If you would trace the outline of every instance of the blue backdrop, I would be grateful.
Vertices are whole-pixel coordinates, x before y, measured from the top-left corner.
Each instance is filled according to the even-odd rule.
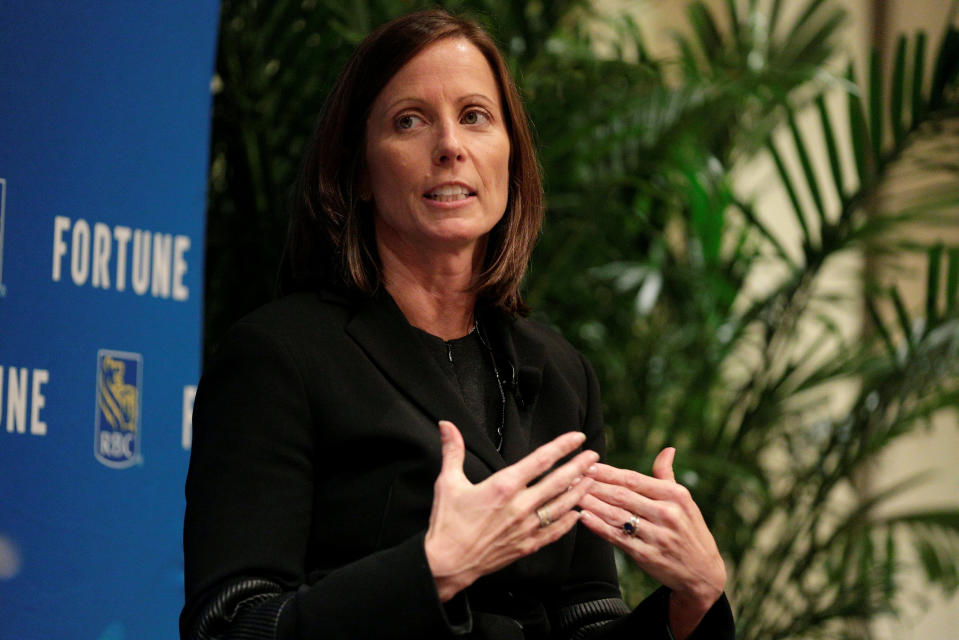
[[[182,597],[182,490],[189,452],[189,414],[200,361],[204,200],[209,131],[210,91],[218,9],[216,0],[185,0],[157,2],[0,0],[0,639],[174,639]]]

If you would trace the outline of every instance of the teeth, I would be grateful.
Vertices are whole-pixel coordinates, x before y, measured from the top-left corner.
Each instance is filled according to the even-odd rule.
[[[470,191],[466,188],[460,185],[443,185],[426,194],[428,198],[443,202],[449,202],[464,199],[470,195]]]

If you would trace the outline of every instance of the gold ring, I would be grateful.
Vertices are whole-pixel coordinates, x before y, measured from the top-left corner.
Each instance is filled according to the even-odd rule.
[[[552,522],[549,516],[548,511],[544,508],[546,507],[536,508],[535,512],[539,520],[540,528],[548,527]]]

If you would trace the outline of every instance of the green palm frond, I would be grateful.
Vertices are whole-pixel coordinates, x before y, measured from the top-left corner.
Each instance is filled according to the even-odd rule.
[[[767,147],[790,205],[789,214],[801,232],[802,262],[789,259],[775,231],[763,225],[755,227],[774,257],[784,263],[786,275],[770,294],[749,304],[742,317],[760,326],[760,351],[782,358],[777,368],[770,359],[754,361],[748,393],[731,396],[732,406],[742,406],[734,427],[725,429],[737,446],[727,454],[739,456],[756,417],[773,412],[782,422],[778,428],[766,428],[760,447],[775,451],[777,438],[789,452],[790,466],[764,472],[770,484],[785,475],[787,490],[760,504],[756,516],[736,520],[735,526],[769,527],[790,534],[766,550],[734,548],[731,555],[746,568],[766,556],[753,578],[748,571],[737,574],[743,637],[790,637],[818,629],[824,633],[856,614],[866,616],[896,609],[894,581],[901,571],[896,544],[873,544],[878,538],[905,529],[925,567],[927,580],[954,590],[959,531],[947,525],[959,517],[959,510],[913,514],[900,520],[874,518],[873,514],[908,484],[857,501],[854,509],[843,511],[835,497],[856,487],[849,482],[887,447],[944,408],[954,408],[959,388],[959,319],[955,297],[959,281],[959,253],[940,245],[926,246],[927,283],[921,316],[913,314],[897,286],[867,286],[864,302],[873,330],[853,345],[839,343],[830,319],[835,307],[824,318],[808,316],[817,296],[811,291],[828,261],[850,249],[888,252],[907,243],[890,233],[931,213],[959,207],[959,172],[948,156],[934,164],[915,161],[935,154],[922,150],[924,140],[951,130],[946,124],[956,116],[955,104],[940,99],[949,83],[934,91],[922,91],[922,72],[925,38],[919,35],[910,44],[903,38],[897,45],[889,89],[884,89],[875,55],[865,90],[857,89],[850,70],[847,113],[855,175],[847,173],[840,162],[839,123],[822,93],[813,100],[819,131],[797,126],[799,106],[787,106],[784,126],[788,135],[771,138]],[[940,186],[912,194],[890,214],[880,196],[886,179],[904,162],[915,164],[915,175],[931,169],[952,173]],[[825,360],[810,355],[811,351],[796,353],[778,337],[793,332],[799,316],[809,328],[819,326],[817,344],[832,345]],[[847,414],[824,411],[836,380],[859,386]],[[770,613],[763,605],[772,593],[779,602],[792,601],[791,612]],[[802,583],[809,575],[829,577],[820,588],[803,593]],[[814,158],[812,137],[822,140],[822,157]],[[835,197],[836,206],[828,207],[825,193]],[[951,155],[959,146],[959,137],[952,137]],[[936,528],[936,536],[924,535],[924,527]],[[916,62],[906,64],[910,47]],[[861,594],[851,600],[842,594]],[[725,494],[715,490],[711,499]]]

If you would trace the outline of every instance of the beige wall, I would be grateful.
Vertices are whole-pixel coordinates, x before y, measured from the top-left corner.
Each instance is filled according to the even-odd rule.
[[[918,434],[893,446],[874,470],[870,481],[874,489],[885,487],[918,471],[932,469],[936,475],[919,489],[904,495],[891,506],[891,511],[933,506],[959,506],[959,420],[956,415],[946,415],[939,418],[930,432]],[[925,29],[929,38],[928,53],[930,57],[946,23],[950,2],[945,0],[840,0],[850,16],[844,35],[844,45],[855,61],[859,78],[864,77],[869,47],[875,45],[886,51],[882,59],[891,60],[897,35]],[[959,595],[947,600],[933,590],[923,589],[919,578],[910,578],[906,586],[910,593],[904,615],[900,620],[884,620],[872,625],[875,640],[945,640],[959,637]],[[653,54],[658,56],[675,54],[669,33],[686,27],[685,0],[595,0],[594,5],[609,17],[627,11],[636,16]],[[768,160],[759,160],[745,170],[737,180],[739,188],[760,197],[758,211],[782,211],[789,206],[783,193],[769,192],[765,185],[775,184],[774,169]],[[854,273],[866,265],[861,256],[852,255],[840,264],[833,265],[832,275],[824,278],[848,290],[859,285]],[[913,301],[913,309],[924,293],[924,274],[918,271],[912,280],[900,276],[896,283]],[[862,316],[856,311],[845,318],[845,332],[853,334],[862,329]],[[761,290],[776,274],[756,273],[751,285]],[[959,244],[959,229],[946,230],[945,240]],[[796,0],[783,5],[796,11],[807,3]],[[723,9],[726,0],[709,0],[707,4]],[[868,268],[882,267],[869,261]],[[777,229],[784,226],[783,221],[776,221]],[[905,545],[902,552],[910,554]],[[931,59],[925,68],[931,69]]]
[[[918,489],[900,497],[889,509],[902,511],[924,507],[955,507],[959,502],[959,420],[955,414],[939,415],[930,432],[916,435],[899,443],[887,452],[873,476],[874,485],[878,488],[890,485],[924,469],[933,469],[935,475]],[[883,620],[874,626],[876,640],[925,640],[959,638],[959,594],[947,600],[939,593],[921,588],[920,578],[916,574],[905,585],[910,594],[910,604],[901,620]],[[875,37],[876,43],[885,52],[884,61],[888,65],[894,54],[896,40],[900,34],[912,35],[918,29],[925,30],[930,41],[926,67],[931,75],[933,48],[940,39],[948,17],[950,1],[942,0],[885,1],[884,28],[879,29]],[[916,272],[914,276],[897,278],[897,285],[914,307],[925,291],[925,275],[915,260],[905,265]],[[959,229],[939,228],[933,231],[917,229],[917,236],[930,241],[933,232],[945,242],[959,244]]]

